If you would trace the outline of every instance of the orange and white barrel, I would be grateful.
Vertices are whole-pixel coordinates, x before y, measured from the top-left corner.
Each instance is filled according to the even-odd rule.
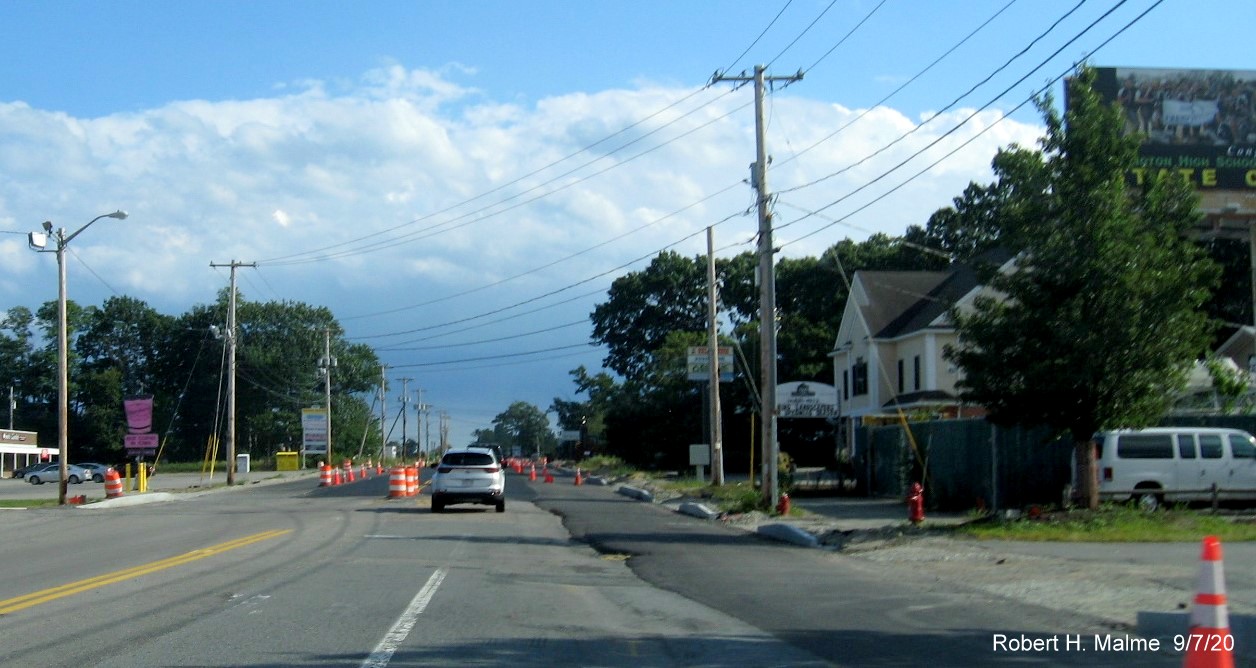
[[[106,499],[118,498],[123,496],[123,484],[119,475],[116,470],[110,468],[106,470],[105,479],[105,483]]]
[[[418,492],[418,471],[417,467],[405,467],[406,496],[415,496]]]
[[[405,467],[394,467],[390,470],[388,498],[400,498],[408,496],[407,491],[407,480]]]
[[[332,485],[332,468],[327,465],[322,465],[320,469],[320,486],[324,487]]]

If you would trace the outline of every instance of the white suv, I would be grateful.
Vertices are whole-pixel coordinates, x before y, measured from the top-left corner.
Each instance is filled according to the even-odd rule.
[[[495,506],[496,512],[505,512],[505,476],[502,465],[492,450],[479,448],[447,452],[442,458],[430,483],[432,512],[442,512],[445,506],[462,503],[475,503]]]

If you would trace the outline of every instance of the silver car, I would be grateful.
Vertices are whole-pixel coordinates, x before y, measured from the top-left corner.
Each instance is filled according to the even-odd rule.
[[[32,484],[37,485],[47,482],[56,482],[60,480],[59,463],[53,462],[39,465],[27,470],[24,478]],[[67,481],[72,484],[78,484],[92,478],[91,471],[70,463],[67,467]]]
[[[88,470],[90,478],[93,482],[103,482],[107,472],[111,467],[101,463],[81,462],[78,466]]]
[[[447,505],[469,503],[495,506],[496,512],[505,512],[505,476],[502,464],[490,449],[469,449],[448,452],[443,456],[430,483],[432,512],[441,513]]]

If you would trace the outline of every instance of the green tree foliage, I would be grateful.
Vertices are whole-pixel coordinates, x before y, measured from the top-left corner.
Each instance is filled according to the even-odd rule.
[[[165,460],[195,461],[203,457],[211,434],[224,430],[225,342],[211,333],[211,325],[224,329],[227,297],[224,290],[214,305],[198,305],[178,317],[163,316],[139,300],[127,297],[110,298],[102,306],[82,308],[73,302],[66,304],[70,337],[70,429],[75,457],[117,461],[126,455],[121,447],[126,426],[122,400],[137,394],[154,395],[154,429],[163,436]],[[328,309],[290,302],[251,303],[241,298],[238,305],[237,449],[265,455],[300,444],[300,407],[323,404],[323,384],[317,362],[324,353],[323,331],[330,329],[332,354],[338,362],[332,373],[334,452],[356,453],[366,447],[362,435],[379,427],[359,394],[373,390],[380,363],[370,347],[345,342],[339,326]],[[17,427],[37,430],[44,441],[56,441],[56,302],[48,302],[33,317],[27,308],[9,308],[0,322],[0,359],[22,407]],[[36,348],[35,329],[42,333]]]
[[[506,441],[497,443],[506,453],[516,451],[529,455],[537,451],[553,454],[556,440],[550,429],[549,420],[541,409],[526,402],[518,401],[511,404],[506,411],[498,414],[493,420],[495,437]]]
[[[669,251],[658,254],[645,271],[632,273],[616,279],[609,290],[608,301],[597,306],[592,313],[593,338],[608,348],[605,366],[629,380],[640,378],[649,364],[651,352],[658,348],[671,331],[703,331],[706,325],[705,270],[702,264]]]
[[[1212,328],[1202,308],[1217,277],[1216,266],[1184,236],[1195,219],[1195,199],[1188,185],[1178,180],[1161,180],[1136,193],[1126,186],[1125,175],[1137,156],[1136,140],[1122,136],[1119,112],[1102,104],[1091,88],[1093,72],[1084,68],[1070,84],[1070,106],[1064,119],[1052,110],[1050,97],[1038,101],[1048,123],[1041,163],[1046,180],[1018,192],[1042,209],[1041,225],[1026,240],[1015,271],[994,277],[989,284],[1002,298],[979,298],[972,313],[954,313],[962,344],[949,355],[965,371],[960,387],[964,400],[986,406],[994,422],[1049,426],[1072,435],[1083,472],[1081,491],[1091,506],[1098,505],[1090,438],[1095,431],[1106,428],[1146,426],[1163,415],[1174,392],[1184,385],[1190,365],[1207,350]]]

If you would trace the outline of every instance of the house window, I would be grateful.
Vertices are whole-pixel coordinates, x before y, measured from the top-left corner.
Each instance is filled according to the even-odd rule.
[[[868,363],[862,358],[857,358],[851,370],[852,388],[852,395],[857,396],[868,394]]]
[[[904,360],[899,359],[897,363],[897,381],[898,393],[902,394],[905,389],[905,381]]]
[[[914,374],[914,390],[919,391],[921,388],[921,357],[917,355],[913,358]]]
[[[842,373],[843,389],[843,399],[845,400],[849,399],[850,394],[849,379],[849,371],[844,369]]]

